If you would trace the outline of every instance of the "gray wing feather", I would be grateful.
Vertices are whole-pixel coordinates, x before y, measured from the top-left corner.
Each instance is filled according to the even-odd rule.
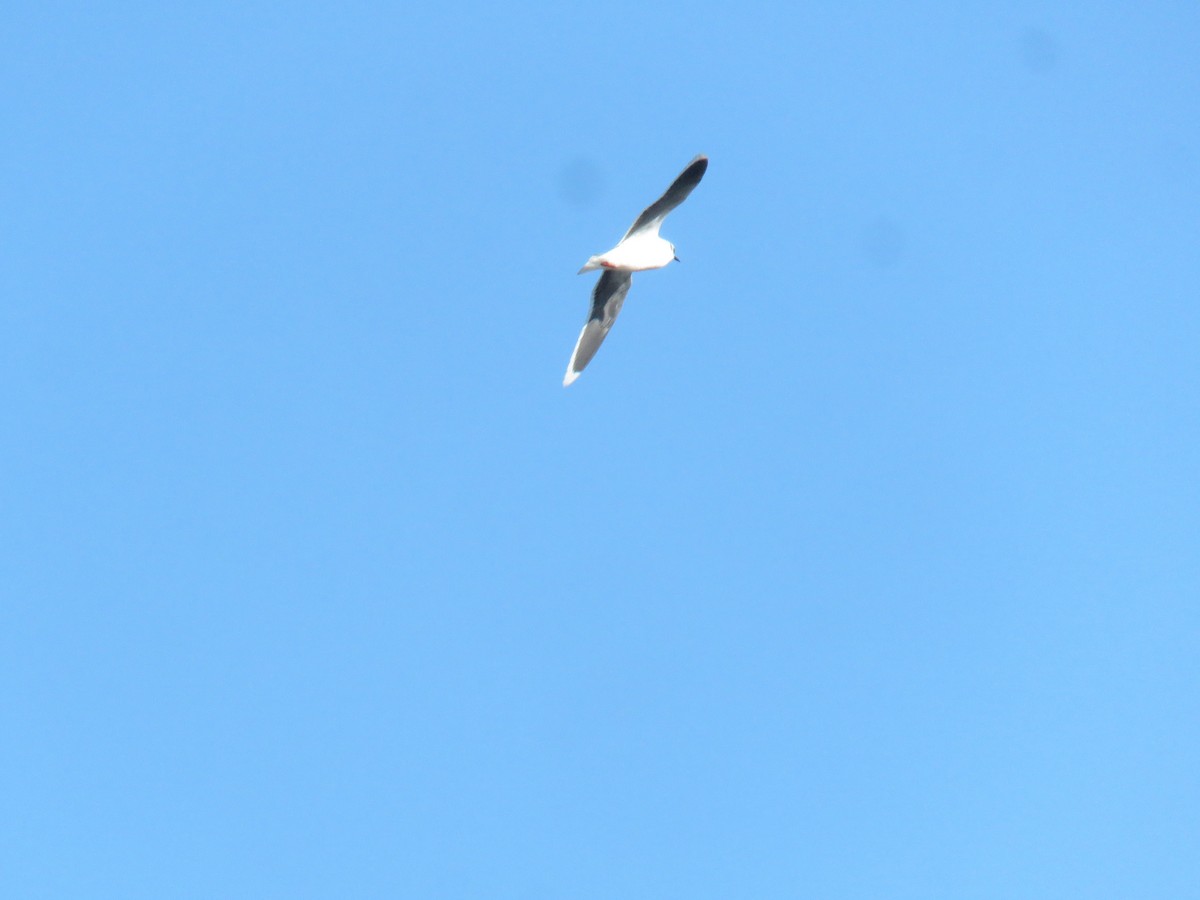
[[[620,311],[631,284],[631,273],[606,268],[599,278],[593,292],[590,316],[581,332],[569,363],[563,386],[569,385],[588,364],[595,355],[611,328]]]
[[[685,200],[700,181],[705,173],[708,165],[708,158],[701,154],[694,158],[660,198],[644,210],[626,233],[622,240],[647,227],[653,227]]]

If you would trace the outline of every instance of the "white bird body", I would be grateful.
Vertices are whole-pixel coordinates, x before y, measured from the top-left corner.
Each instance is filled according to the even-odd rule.
[[[597,269],[604,269],[594,288],[590,314],[580,334],[569,362],[563,383],[566,387],[575,381],[594,356],[613,325],[628,293],[633,272],[663,268],[676,258],[674,245],[660,236],[659,231],[664,218],[686,199],[704,175],[708,164],[707,156],[700,155],[693,159],[662,196],[642,212],[619,243],[614,248],[599,255],[591,256],[580,270],[580,274]]]
[[[675,250],[672,244],[659,236],[657,228],[637,232],[621,241],[615,248],[597,256],[591,256],[579,274],[601,268],[616,269],[627,272],[636,272],[662,268],[675,259]]]

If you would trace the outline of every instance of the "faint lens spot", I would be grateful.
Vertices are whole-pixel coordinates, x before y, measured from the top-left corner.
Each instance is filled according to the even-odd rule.
[[[1059,49],[1056,40],[1048,33],[1042,30],[1034,28],[1027,28],[1022,32],[1019,42],[1020,56],[1027,69],[1037,74],[1046,74],[1057,67],[1059,59]]]
[[[597,200],[603,188],[603,178],[597,165],[589,159],[580,157],[566,163],[560,170],[558,181],[559,194],[564,201],[574,206],[590,206]]]
[[[902,227],[887,218],[881,218],[867,224],[863,230],[861,238],[861,248],[866,260],[880,269],[894,267],[903,257],[906,247],[906,237]]]

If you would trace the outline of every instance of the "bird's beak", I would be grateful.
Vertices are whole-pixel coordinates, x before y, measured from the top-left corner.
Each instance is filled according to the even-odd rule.
[[[677,255],[675,256],[674,257],[674,261],[681,261]]]

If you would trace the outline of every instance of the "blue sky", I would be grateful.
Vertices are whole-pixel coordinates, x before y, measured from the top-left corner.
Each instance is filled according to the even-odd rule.
[[[1,877],[11,897],[1184,897],[1199,884],[1200,413],[1200,9],[1195,3],[1087,4],[381,4],[254,4],[24,4],[7,12],[0,40],[0,585]],[[638,278],[610,339],[575,386],[560,387],[595,276],[576,276],[698,152],[711,156],[707,177],[664,229],[684,261]]]

